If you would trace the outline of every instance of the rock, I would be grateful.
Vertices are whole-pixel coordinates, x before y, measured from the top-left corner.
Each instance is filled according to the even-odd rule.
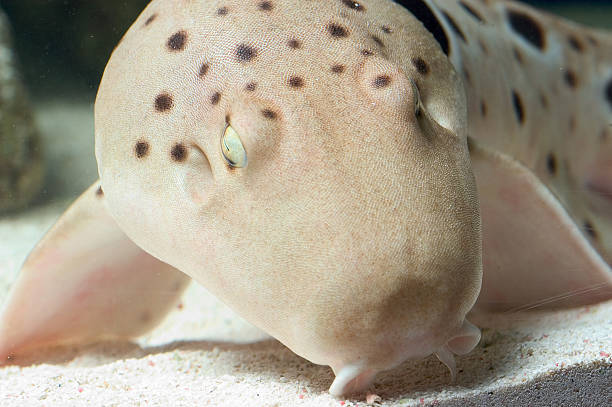
[[[42,149],[39,135],[36,129],[25,88],[21,82],[15,54],[12,48],[11,34],[7,18],[0,9],[0,213],[23,208],[35,197],[41,186],[44,172]]]

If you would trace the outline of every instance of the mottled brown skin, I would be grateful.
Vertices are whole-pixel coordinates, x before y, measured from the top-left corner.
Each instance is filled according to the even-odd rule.
[[[483,285],[478,304],[490,309],[519,309],[541,306],[573,306],[612,298],[612,156],[612,36],[609,32],[588,28],[512,1],[448,1],[426,0],[427,5],[437,13],[449,39],[449,58],[463,80],[467,98],[469,136],[476,147],[471,157],[477,183],[483,221]],[[520,181],[529,179],[528,186]],[[413,4],[424,2],[404,1]]]
[[[533,9],[518,2],[489,0],[486,6],[479,1],[437,1],[433,2],[455,18],[466,40],[458,39],[450,57],[464,81],[468,100],[469,135],[482,146],[505,154],[522,163],[537,176],[544,186],[552,191],[589,242],[608,264],[612,262],[612,163],[612,35],[608,32],[589,28]],[[473,17],[465,8],[466,4],[476,11],[480,19]]]

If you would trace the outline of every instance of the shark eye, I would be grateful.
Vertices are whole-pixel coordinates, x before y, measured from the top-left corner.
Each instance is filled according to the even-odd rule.
[[[221,148],[223,156],[227,162],[231,167],[242,168],[246,167],[247,163],[247,154],[241,141],[238,134],[230,124],[225,128],[225,132],[221,140]]]

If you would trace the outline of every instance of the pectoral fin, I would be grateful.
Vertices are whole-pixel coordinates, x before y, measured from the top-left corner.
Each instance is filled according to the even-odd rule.
[[[612,298],[612,274],[609,266],[596,251],[558,200],[533,172],[509,156],[489,150],[472,142],[470,152],[473,169],[476,177],[483,227],[483,283],[477,306],[482,309],[493,310],[527,309],[543,306],[551,307],[574,306],[592,303]]]
[[[89,188],[62,216],[30,254],[9,294],[0,317],[0,364],[6,362],[8,357],[24,353],[43,346],[87,343],[102,340],[134,338],[153,328],[177,302],[190,280],[186,275],[146,253],[128,239],[118,227],[105,208],[103,193],[96,183]]]

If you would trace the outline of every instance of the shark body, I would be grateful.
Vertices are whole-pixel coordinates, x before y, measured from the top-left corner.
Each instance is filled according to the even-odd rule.
[[[467,353],[477,344],[481,333],[465,317],[474,306],[485,310],[514,309],[536,305],[571,306],[606,300],[612,296],[612,128],[612,35],[562,20],[517,3],[488,0],[445,1],[329,0],[324,2],[155,0],[148,6],[119,44],[107,66],[96,101],[96,154],[101,179],[80,197],[28,257],[0,318],[0,357],[15,356],[41,346],[139,336],[160,322],[192,277],[252,322],[307,359],[331,366],[337,376],[329,391],[338,396],[366,389],[379,371],[390,369],[407,359],[435,354],[455,373],[453,354]]]
[[[612,261],[612,200],[612,45],[610,32],[585,27],[515,2],[503,1],[434,1],[426,3],[443,29],[430,28],[438,36],[455,69],[462,76],[467,99],[468,135],[478,146],[505,156],[530,172],[535,178],[533,187],[539,190],[538,182],[550,193],[549,200],[558,202],[560,212],[553,218],[535,222],[547,215],[530,212],[530,208],[541,207],[542,203],[508,206],[496,204],[535,195],[515,185],[503,187],[506,177],[487,176],[491,167],[480,168],[476,160],[475,174],[483,196],[496,195],[495,204],[481,207],[484,231],[485,291],[490,279],[504,291],[496,289],[493,298],[480,297],[491,308],[504,309],[513,307],[507,303],[517,300],[513,291],[527,291],[522,278],[534,281],[534,276],[542,276],[537,282],[538,298],[551,300],[556,305],[579,300],[583,289],[587,298],[609,298],[609,289],[598,285],[599,278],[595,276],[591,283],[572,284],[576,270],[605,270]],[[560,270],[553,279],[565,279],[567,299],[557,298],[558,291],[543,268]],[[401,2],[416,12],[423,10],[422,1]],[[584,256],[590,245],[599,256]],[[531,246],[546,252],[532,256]],[[576,262],[572,259],[591,257],[588,263]],[[502,231],[514,228],[506,239]],[[548,297],[545,292],[547,285],[552,287]],[[517,239],[524,243],[517,247]]]

